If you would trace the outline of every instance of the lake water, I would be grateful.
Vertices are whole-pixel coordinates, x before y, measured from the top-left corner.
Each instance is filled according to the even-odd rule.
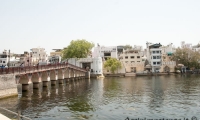
[[[0,100],[0,106],[19,113],[34,120],[81,120],[85,119],[92,120],[118,120],[145,119],[183,119],[196,120],[195,117],[200,120],[200,76],[194,75],[169,75],[164,76],[153,76],[131,77],[110,77],[102,79],[81,80],[77,80],[73,82],[67,83],[66,85],[52,86],[51,90],[43,89],[42,93],[36,90],[35,90],[31,97],[27,92],[21,98],[15,97]],[[11,118],[17,118],[16,116],[7,112],[0,110],[0,112],[7,116]]]

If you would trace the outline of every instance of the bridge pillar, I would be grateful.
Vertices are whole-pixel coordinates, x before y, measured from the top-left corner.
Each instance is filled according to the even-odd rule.
[[[17,87],[18,97],[20,98],[22,95],[22,84],[20,82],[20,76],[15,76],[15,79]]]
[[[65,69],[60,69],[62,70],[58,70],[58,80],[59,84],[64,84],[65,82],[64,75]]]
[[[64,77],[65,79],[69,78],[69,67],[67,70],[67,67],[64,71]]]
[[[87,71],[85,74],[85,78],[90,79],[90,71]]]
[[[74,80],[74,73],[73,69],[70,69],[70,81]]]
[[[55,85],[58,84],[58,70],[52,70],[50,74],[51,85]]]
[[[38,89],[40,93],[42,92],[43,88],[42,75],[42,74],[43,73],[39,72],[35,74],[32,74],[33,87],[34,89]]]
[[[31,94],[33,91],[33,84],[31,78],[32,78],[32,74],[26,74],[28,75],[24,75],[20,77],[20,82],[22,85],[22,91],[29,91]]]
[[[49,92],[51,88],[50,74],[50,71],[47,71],[42,73],[42,77],[41,77],[43,84],[43,88],[44,86],[46,90],[47,89]]]
[[[64,77],[66,80],[66,82],[69,82],[70,76],[70,69],[68,68],[66,69],[65,70]]]

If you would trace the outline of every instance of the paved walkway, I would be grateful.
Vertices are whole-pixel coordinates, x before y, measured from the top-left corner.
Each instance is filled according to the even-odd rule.
[[[0,120],[12,120],[8,118],[0,113]]]

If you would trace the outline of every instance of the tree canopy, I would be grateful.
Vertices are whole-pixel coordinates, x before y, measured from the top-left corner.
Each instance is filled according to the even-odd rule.
[[[124,48],[125,50],[130,49],[132,49],[132,46],[130,45],[125,45]]]
[[[112,73],[116,73],[115,72],[117,69],[122,67],[122,65],[120,61],[119,61],[115,58],[110,58],[107,60],[106,61],[104,64],[104,68],[105,68],[109,69]]]
[[[199,63],[200,59],[200,55],[199,51],[194,51],[188,48],[177,48],[175,53],[173,54],[172,59],[173,60],[174,60],[179,64],[184,64],[184,66],[188,66],[190,68],[200,68],[200,64]]]
[[[94,47],[94,43],[90,42],[87,41],[83,39],[81,40],[77,39],[79,40],[73,40],[71,41],[69,46],[66,47],[68,48],[63,49],[62,54],[63,59],[72,58],[85,58],[91,53],[91,49]]]

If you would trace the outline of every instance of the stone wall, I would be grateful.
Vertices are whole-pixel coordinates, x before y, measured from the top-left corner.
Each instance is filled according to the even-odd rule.
[[[17,86],[15,80],[15,75],[13,74],[9,74],[5,75],[0,75],[0,98],[2,98],[15,95],[19,94],[17,92]]]

